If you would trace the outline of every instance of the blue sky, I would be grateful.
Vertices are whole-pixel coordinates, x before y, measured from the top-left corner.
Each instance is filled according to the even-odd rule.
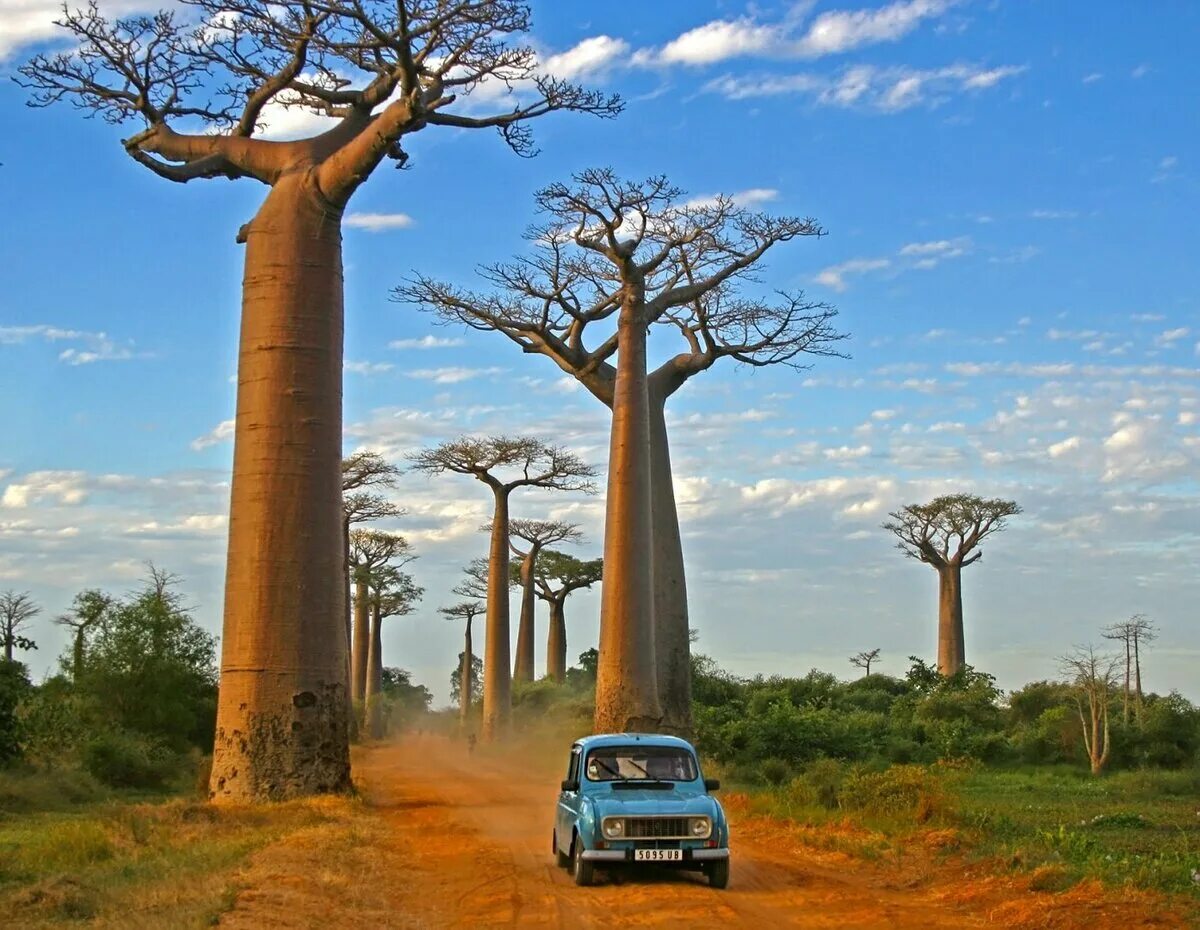
[[[412,170],[381,169],[353,199],[345,239],[347,290],[346,444],[396,455],[468,431],[554,434],[602,466],[608,425],[603,410],[542,359],[516,353],[503,339],[434,326],[426,315],[388,302],[388,289],[413,269],[471,285],[474,266],[519,252],[535,188],[584,167],[606,165],[629,177],[665,173],[694,197],[726,192],[765,210],[818,217],[829,236],[782,245],[770,254],[762,286],[800,288],[839,307],[852,359],[820,359],[809,372],[713,370],[695,379],[671,403],[674,461],[699,646],[739,673],[802,673],[814,664],[850,676],[846,655],[881,646],[884,672],[901,673],[909,654],[932,656],[936,600],[934,572],[901,557],[879,526],[889,510],[953,489],[1014,498],[1026,508],[964,581],[968,659],[1009,686],[1055,673],[1054,656],[1137,611],[1163,629],[1146,666],[1148,686],[1200,698],[1197,564],[1200,553],[1200,270],[1199,64],[1179,36],[1200,34],[1200,7],[1094,2],[1084,18],[1068,4],[919,1],[640,4],[536,3],[533,40],[547,69],[624,95],[628,109],[614,122],[557,114],[535,124],[540,156],[519,160],[491,134],[433,128],[408,139]],[[264,196],[254,181],[168,184],[133,164],[117,143],[124,131],[65,108],[27,110],[21,88],[0,81],[0,189],[5,205],[0,296],[0,588],[29,589],[44,606],[31,665],[44,671],[64,642],[49,622],[82,586],[128,590],[148,559],[183,575],[199,620],[218,631],[224,551],[241,253],[233,238]],[[460,565],[484,552],[487,494],[471,481],[405,476],[396,497],[411,513],[396,524],[422,553],[414,572],[428,591],[421,611],[386,628],[387,656],[444,695],[460,631],[436,618]],[[0,0],[0,70],[6,74],[52,38],[55,2]],[[603,500],[526,496],[514,513],[577,519],[590,536],[579,555],[599,554]],[[570,656],[595,643],[598,597],[586,593],[568,604]],[[303,132],[306,122],[277,114],[270,133]]]

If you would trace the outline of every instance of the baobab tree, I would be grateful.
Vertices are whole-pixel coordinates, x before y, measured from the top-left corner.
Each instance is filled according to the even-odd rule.
[[[366,490],[370,488],[394,489],[401,473],[399,468],[373,451],[359,451],[342,459],[342,506],[343,514],[342,529],[344,557],[342,578],[346,607],[346,623],[348,642],[351,634],[350,603],[350,531],[352,526],[358,523],[403,516],[405,511],[376,491]]]
[[[1135,688],[1137,717],[1141,720],[1143,701],[1140,668],[1140,653],[1142,645],[1153,641],[1157,635],[1154,623],[1142,614],[1135,614],[1127,620],[1112,624],[1103,631],[1104,638],[1121,642],[1124,653],[1124,673],[1122,710],[1124,723],[1129,723],[1131,691]]]
[[[831,326],[835,310],[797,294],[770,301],[739,298],[736,288],[773,245],[798,237],[822,234],[813,219],[774,218],[738,207],[729,197],[693,203],[661,176],[639,183],[620,180],[608,170],[590,170],[538,192],[535,202],[544,220],[528,232],[532,254],[479,269],[490,290],[474,292],[416,274],[392,292],[395,300],[434,311],[441,320],[504,334],[525,352],[545,355],[613,411],[606,547],[609,578],[622,580],[606,586],[602,641],[615,645],[601,664],[597,727],[622,728],[622,715],[665,730],[690,731],[691,709],[686,582],[671,470],[665,411],[666,401],[692,377],[726,358],[753,366],[781,364],[802,368],[805,357],[837,354],[831,346],[841,337]],[[668,329],[681,339],[680,350],[650,373],[645,360],[648,329]],[[588,350],[583,337],[604,326]]]
[[[864,669],[864,677],[869,677],[871,664],[878,658],[881,652],[880,647],[869,651],[862,651],[849,658],[850,663],[855,666]]]
[[[416,585],[410,575],[399,570],[399,565],[411,561],[416,555],[410,555],[401,562],[377,567],[371,576],[371,630],[364,704],[365,710],[364,724],[367,737],[380,740],[384,734],[383,701],[382,622],[388,618],[409,615],[423,595],[425,589]]]
[[[537,588],[537,596],[549,604],[550,614],[547,642],[547,676],[559,683],[565,682],[567,646],[565,614],[565,601],[576,590],[589,587],[602,579],[603,559],[583,561],[567,554],[551,550],[543,550],[539,556],[534,571],[534,578]]]
[[[977,548],[985,538],[1006,528],[1008,518],[1022,512],[1016,502],[999,499],[986,499],[970,494],[938,496],[927,504],[912,504],[888,515],[892,518],[881,525],[898,538],[897,547],[910,557],[930,565],[939,573],[938,670],[945,677],[953,676],[966,664],[961,585],[961,570],[979,560],[983,552]]]
[[[540,554],[546,546],[567,542],[580,542],[583,537],[577,524],[555,521],[514,519],[509,522],[510,546],[512,554],[518,557],[517,575],[522,591],[513,679],[517,681],[532,682],[534,678],[535,650],[535,617],[536,589],[535,568]],[[522,540],[526,545],[519,546],[515,540]],[[490,523],[482,529],[491,532]]]
[[[1119,659],[1114,656],[1097,654],[1094,647],[1078,647],[1070,654],[1060,657],[1060,666],[1076,690],[1076,703],[1091,772],[1094,776],[1101,774],[1110,756],[1109,702],[1116,681]]]
[[[18,71],[35,107],[66,101],[112,123],[139,127],[121,143],[133,161],[169,182],[250,178],[270,188],[259,211],[236,235],[246,245],[221,676],[211,790],[217,800],[250,801],[346,790],[350,785],[346,677],[339,485],[342,434],[343,292],[341,221],[352,195],[385,160],[406,164],[405,137],[429,127],[494,128],[517,154],[533,154],[530,121],[560,109],[613,117],[621,101],[540,72],[536,52],[519,41],[531,24],[527,5],[517,0],[321,0],[317,3],[262,0],[184,0],[157,14],[108,19],[94,2],[59,19],[69,46],[64,52],[36,56]],[[330,118],[308,138],[284,142],[263,137],[272,113],[286,109]],[[511,87],[515,92],[491,111],[475,90]]]
[[[13,662],[14,649],[27,650],[37,649],[35,642],[19,632],[30,620],[41,612],[41,608],[35,604],[28,592],[18,593],[14,590],[10,589],[0,594],[0,638],[3,642],[5,662]]]
[[[415,558],[410,545],[402,535],[382,531],[354,530],[350,533],[350,564],[355,586],[354,597],[354,632],[351,665],[351,699],[361,706],[366,698],[371,636],[371,591],[373,580],[382,568],[389,565],[398,566],[406,564]]]
[[[485,740],[497,739],[506,730],[511,719],[510,623],[508,590],[511,585],[509,554],[509,497],[517,488],[536,488],[593,493],[595,469],[567,450],[530,437],[499,436],[479,438],[466,437],[415,453],[410,458],[413,468],[431,475],[449,472],[475,477],[492,491],[494,504],[487,572],[487,606],[484,660],[483,719],[482,735]]]
[[[475,617],[485,612],[485,604],[477,600],[461,601],[449,607],[443,607],[438,610],[447,620],[464,622],[464,650],[462,654],[459,680],[460,694],[460,723],[464,730],[468,726],[470,709],[474,693],[474,685],[472,673],[473,648],[472,639],[472,625]]]
[[[72,630],[72,681],[79,682],[84,671],[88,636],[102,625],[114,603],[112,598],[97,589],[87,589],[77,594],[73,600],[70,612],[56,618],[55,622]]]

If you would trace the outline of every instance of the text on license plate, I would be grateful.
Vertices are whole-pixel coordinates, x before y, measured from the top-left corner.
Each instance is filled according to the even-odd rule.
[[[634,849],[634,861],[682,861],[684,852],[680,849]]]

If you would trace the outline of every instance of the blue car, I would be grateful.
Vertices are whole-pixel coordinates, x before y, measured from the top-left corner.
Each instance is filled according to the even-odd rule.
[[[716,780],[703,778],[693,745],[675,736],[644,734],[609,734],[585,737],[572,745],[566,779],[562,780],[553,835],[553,848],[559,867],[570,868],[577,885],[590,885],[597,867],[651,864],[704,872],[712,888],[726,888],[729,878],[729,828],[723,809],[711,793],[720,787]]]

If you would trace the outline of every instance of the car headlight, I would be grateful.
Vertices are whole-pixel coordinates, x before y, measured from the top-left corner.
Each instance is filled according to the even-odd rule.
[[[694,836],[700,838],[707,837],[711,832],[711,821],[706,817],[701,817],[691,819],[691,831]]]
[[[605,836],[611,839],[620,838],[624,833],[624,821],[619,818],[609,818],[604,821],[603,828],[603,832]]]

